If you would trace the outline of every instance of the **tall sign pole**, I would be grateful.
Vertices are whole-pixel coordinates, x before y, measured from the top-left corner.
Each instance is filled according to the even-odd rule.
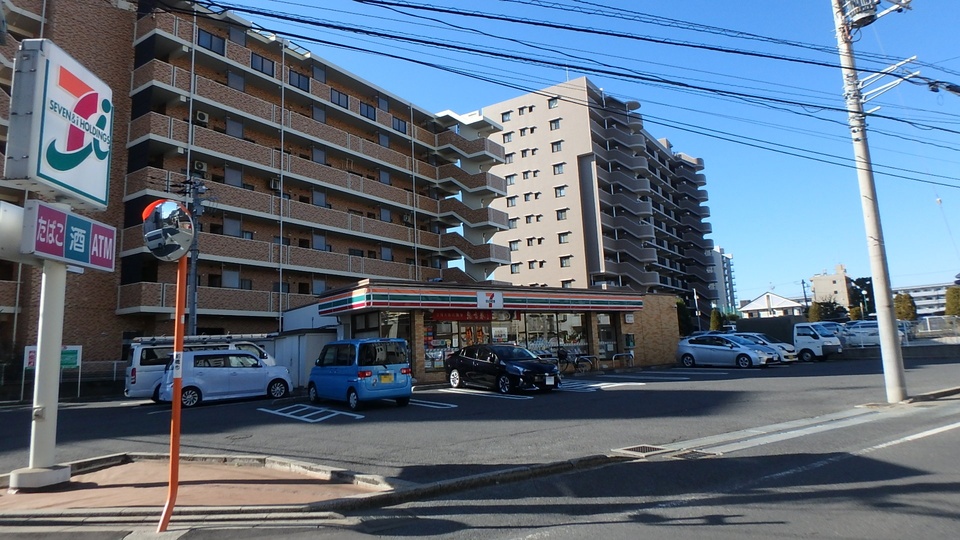
[[[903,364],[880,217],[877,195],[868,143],[862,96],[853,53],[851,30],[873,22],[876,18],[876,0],[832,0],[840,60],[844,85],[844,94],[853,143],[872,279],[874,290],[887,401],[894,404],[907,398]]]

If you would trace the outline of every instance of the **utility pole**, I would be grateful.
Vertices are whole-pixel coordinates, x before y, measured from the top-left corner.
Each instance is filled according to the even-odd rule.
[[[852,45],[852,31],[867,25],[889,12],[906,8],[911,0],[890,0],[895,6],[879,14],[875,12],[881,0],[832,0],[841,67],[844,84],[844,92],[857,169],[862,210],[864,219],[880,337],[880,348],[888,403],[897,403],[907,398],[902,357],[893,302],[871,158],[867,138],[865,114],[863,108],[865,101],[857,74]]]
[[[197,335],[198,268],[198,259],[199,255],[198,234],[194,234],[189,250],[189,265],[186,300],[187,308],[187,320],[186,335]],[[204,183],[204,179],[196,174],[190,174],[180,190],[181,194],[189,197],[190,211],[196,223],[203,210],[201,195],[207,192],[207,188]]]
[[[805,307],[809,307],[807,294],[806,291],[806,282],[802,278],[801,283],[803,292],[804,304]]]

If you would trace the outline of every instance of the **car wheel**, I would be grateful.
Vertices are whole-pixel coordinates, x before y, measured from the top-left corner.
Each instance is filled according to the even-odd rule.
[[[193,386],[182,389],[181,394],[181,405],[186,408],[194,407],[202,401],[202,396],[199,389]]]
[[[402,397],[400,398],[396,398],[396,404],[400,407],[404,407],[408,405],[410,401],[410,397]]]
[[[746,355],[741,355],[736,358],[736,363],[739,368],[748,368],[752,367],[752,361],[750,357]]]
[[[811,350],[805,349],[801,350],[798,356],[799,360],[803,362],[810,362],[816,359],[816,357]]]
[[[507,394],[511,392],[512,386],[510,379],[506,374],[498,376],[496,388],[498,392],[502,394]]]
[[[684,367],[695,367],[696,363],[693,356],[689,354],[684,354],[681,359],[681,362]]]
[[[453,369],[449,374],[449,383],[452,388],[462,388],[464,385],[461,375],[458,369]]]
[[[308,393],[309,401],[315,404],[319,402],[320,400],[315,384],[311,382],[308,386]]]
[[[282,380],[277,379],[271,382],[268,386],[267,390],[268,396],[277,399],[283,398],[287,396],[288,390],[286,383]]]
[[[152,401],[158,403],[161,401],[160,398],[160,385],[157,385],[151,397]]]
[[[360,407],[360,402],[359,397],[356,391],[352,388],[347,391],[347,404],[350,410],[358,410]]]

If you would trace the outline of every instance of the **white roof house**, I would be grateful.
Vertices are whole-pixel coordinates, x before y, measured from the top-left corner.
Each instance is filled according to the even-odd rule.
[[[803,315],[804,305],[771,292],[767,292],[741,307],[740,310],[744,318],[762,318],[795,315]]]

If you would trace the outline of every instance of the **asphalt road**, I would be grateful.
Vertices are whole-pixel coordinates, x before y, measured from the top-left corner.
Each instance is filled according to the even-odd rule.
[[[567,460],[627,448],[680,448],[689,443],[702,452],[680,459],[670,453],[581,473],[512,483],[356,515],[356,527],[335,531],[341,535],[437,536],[483,538],[570,538],[598,534],[611,538],[637,538],[637,526],[654,527],[657,538],[829,535],[842,538],[901,538],[909,535],[893,526],[901,521],[929,538],[952,537],[960,495],[953,456],[959,430],[951,429],[903,442],[890,442],[960,421],[960,406],[950,399],[910,406],[856,406],[886,403],[880,360],[837,361],[747,370],[708,368],[633,371],[569,378],[562,392],[501,397],[488,391],[418,390],[411,405],[403,409],[385,401],[354,414],[333,402],[310,408],[305,399],[224,403],[184,411],[183,453],[274,454],[422,484],[523,465]],[[170,408],[141,402],[106,401],[65,405],[60,412],[57,457],[62,462],[124,451],[166,452]],[[10,470],[27,465],[30,426],[28,406],[0,408],[0,469]],[[907,389],[913,395],[960,385],[960,361],[907,361]],[[216,531],[192,531],[187,537],[215,538]],[[264,531],[233,532],[230,538],[255,537]],[[283,536],[296,538],[300,533],[288,529]]]

